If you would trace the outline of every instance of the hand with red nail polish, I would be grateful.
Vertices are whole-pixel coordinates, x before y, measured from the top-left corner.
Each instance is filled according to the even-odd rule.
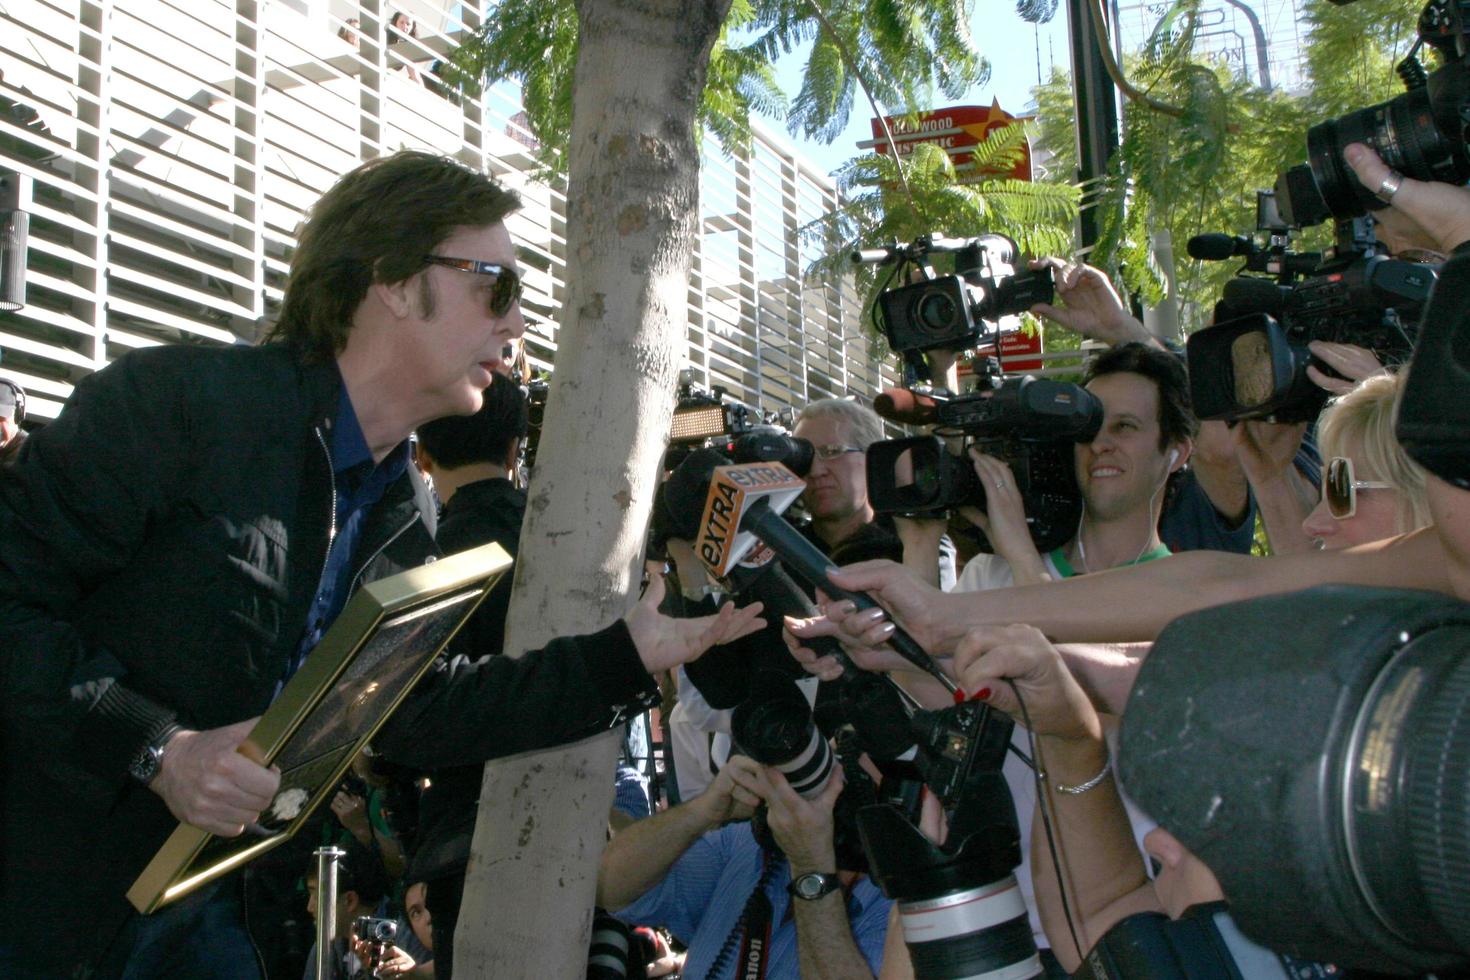
[[[1095,708],[1066,666],[1057,648],[1038,630],[1025,624],[1000,627],[982,627],[971,630],[960,642],[954,660],[954,669],[962,690],[974,692],[969,699],[983,701],[1011,716],[1019,725],[1028,722],[1035,734],[1067,738],[1101,739],[1101,723]],[[1025,703],[1024,717],[1016,692]]]

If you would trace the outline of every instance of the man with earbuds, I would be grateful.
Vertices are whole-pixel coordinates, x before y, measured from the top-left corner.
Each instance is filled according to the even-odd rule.
[[[1042,557],[1031,543],[1015,481],[1005,462],[976,453],[976,471],[985,484],[987,507],[982,523],[996,549],[996,555],[977,555],[965,568],[954,591],[976,591],[1063,578],[1154,559],[1169,554],[1157,531],[1171,476],[1187,463],[1197,425],[1189,407],[1187,376],[1179,358],[1159,348],[1129,342],[1101,353],[1087,367],[1086,388],[1102,402],[1105,413],[1101,429],[1091,441],[1077,444],[1073,453],[1076,478],[1083,500],[1083,514],[1071,540]]]

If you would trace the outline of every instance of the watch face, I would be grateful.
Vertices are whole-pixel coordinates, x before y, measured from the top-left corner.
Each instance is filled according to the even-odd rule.
[[[147,783],[157,774],[161,760],[161,752],[150,746],[142,751],[133,760],[129,768],[130,775],[141,782]]]
[[[818,899],[836,888],[835,876],[826,875],[819,873],[808,873],[798,877],[793,883],[793,891],[799,897],[806,899]]]

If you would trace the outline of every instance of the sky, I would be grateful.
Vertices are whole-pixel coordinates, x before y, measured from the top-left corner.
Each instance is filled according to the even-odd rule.
[[[1070,57],[1065,5],[1060,5],[1050,24],[1034,25],[1022,21],[1009,0],[980,0],[971,26],[976,45],[991,63],[990,81],[950,104],[988,106],[997,97],[1002,108],[1014,115],[1023,115],[1031,100],[1030,91],[1038,83],[1038,49],[1042,77],[1049,75],[1052,63],[1067,67]],[[851,158],[867,151],[858,149],[857,142],[872,138],[870,122],[873,113],[862,95],[852,109],[847,130],[829,145],[787,134],[787,139],[823,172],[830,173]],[[790,97],[799,90],[807,49],[788,55],[777,64],[778,81]],[[771,128],[784,131],[784,124],[767,120]]]

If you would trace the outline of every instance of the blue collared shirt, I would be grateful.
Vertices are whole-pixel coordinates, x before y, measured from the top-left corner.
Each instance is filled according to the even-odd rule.
[[[761,851],[746,821],[704,834],[681,856],[659,884],[616,914],[620,920],[637,925],[665,926],[690,948],[682,975],[689,980],[735,980],[738,955],[728,957],[720,977],[710,977],[709,970],[759,880],[762,866]],[[773,924],[766,974],[769,980],[798,980],[800,974],[796,928],[787,887],[790,880],[789,864],[782,858],[766,891],[771,903]],[[854,940],[875,976],[880,968],[891,903],[866,875],[856,881],[847,897],[848,917]]]
[[[349,596],[355,565],[353,560],[366,516],[392,483],[404,473],[409,461],[408,440],[396,447],[379,463],[375,463],[348,393],[344,384],[332,430],[330,448],[335,498],[335,533],[331,542],[318,586],[309,610],[304,634],[296,655],[289,664],[283,683],[291,677],[345,606]]]

